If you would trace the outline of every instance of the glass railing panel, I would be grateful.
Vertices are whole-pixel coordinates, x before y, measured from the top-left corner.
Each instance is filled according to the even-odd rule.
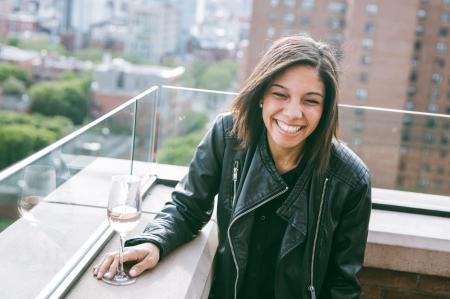
[[[132,172],[132,163],[135,149],[134,142],[138,140],[138,146],[148,147],[149,141],[142,142],[139,136],[141,130],[135,130],[136,121],[135,117],[139,99],[146,98],[149,102],[158,88],[154,88],[118,108],[99,119],[0,173],[0,222],[2,229],[0,236],[0,262],[2,269],[0,280],[11,289],[20,290],[20,294],[16,293],[14,298],[33,298],[46,289],[46,285],[57,277],[65,277],[107,228],[106,222],[106,208],[111,176],[115,174],[126,174]],[[0,291],[0,298],[8,296],[5,289]],[[23,281],[27,281],[27,288],[23,288]]]
[[[362,108],[340,105],[340,136],[343,141],[360,156],[370,169],[373,187],[448,196],[450,195],[450,116],[435,114],[393,110],[367,107]]]
[[[156,107],[159,89],[154,86],[153,92],[147,93],[136,102],[136,112],[134,136],[133,145],[134,143],[133,156],[132,173],[140,176],[145,180],[155,175],[154,159],[155,135]]]
[[[160,91],[157,107],[157,140],[155,150],[155,158],[158,163],[183,166],[187,166],[191,160],[196,147],[205,133],[219,113],[227,111],[235,94],[230,93],[204,90],[163,86]]]

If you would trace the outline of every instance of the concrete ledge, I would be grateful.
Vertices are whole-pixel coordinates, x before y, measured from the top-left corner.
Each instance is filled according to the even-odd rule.
[[[450,277],[450,219],[446,218],[387,211],[373,210],[369,228],[369,234],[364,266],[408,272]]]

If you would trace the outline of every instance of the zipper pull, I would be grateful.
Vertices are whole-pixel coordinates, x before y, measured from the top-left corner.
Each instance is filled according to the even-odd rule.
[[[232,207],[231,207],[233,210],[235,203],[237,190],[237,186],[238,172],[239,163],[236,159],[236,161],[234,161],[233,172],[232,176],[233,182],[233,190]]]
[[[311,294],[311,299],[316,299],[316,295],[314,286],[312,285],[311,284],[308,288],[308,289]]]
[[[234,161],[233,174],[233,181],[236,182],[238,178],[238,167],[239,163],[238,161]]]

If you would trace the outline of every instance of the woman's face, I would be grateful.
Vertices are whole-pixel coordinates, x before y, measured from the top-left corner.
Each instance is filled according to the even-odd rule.
[[[289,68],[275,79],[268,87],[263,96],[263,120],[268,133],[268,139],[270,148],[273,153],[285,154],[292,151],[301,152],[306,138],[311,135],[319,123],[322,114],[324,102],[325,92],[324,84],[319,77],[316,70],[310,66],[302,65],[298,65]]]

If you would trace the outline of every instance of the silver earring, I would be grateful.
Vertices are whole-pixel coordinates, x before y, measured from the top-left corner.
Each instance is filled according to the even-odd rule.
[[[263,104],[261,103],[260,102],[259,106],[262,110],[263,107]]]

